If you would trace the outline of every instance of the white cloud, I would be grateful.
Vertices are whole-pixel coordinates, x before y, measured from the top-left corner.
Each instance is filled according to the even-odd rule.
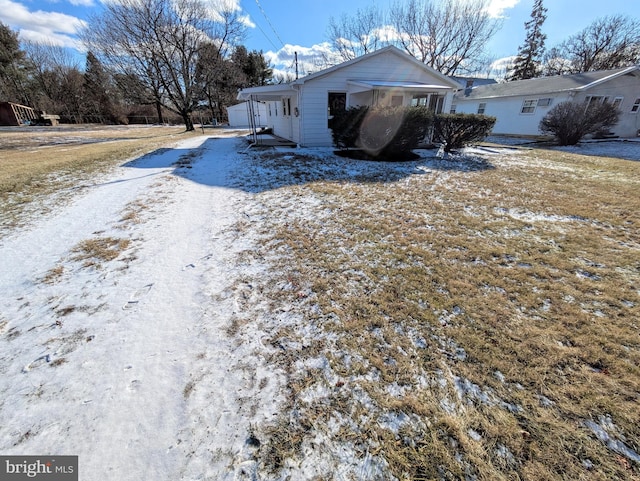
[[[337,58],[335,51],[333,51],[329,42],[325,42],[308,47],[288,44],[276,52],[272,51],[268,51],[264,53],[265,60],[274,66],[275,73],[282,73],[295,74],[295,57],[297,52],[299,77],[301,77],[318,71],[329,66],[339,63],[341,60]]]
[[[91,7],[95,5],[95,2],[92,0],[69,0],[69,4],[70,3],[75,6],[80,6]]]
[[[511,9],[515,7],[522,0],[490,0],[486,10],[492,18],[503,18],[505,10]]]
[[[246,27],[251,28],[257,27],[248,14],[241,14],[242,10],[239,0],[205,0],[205,4],[211,18],[212,19],[219,22],[223,22],[224,19],[221,13],[227,13],[236,14],[240,23]]]
[[[10,0],[0,0],[0,20],[14,29],[18,30],[21,39],[42,43],[47,43],[67,47],[78,48],[78,40],[74,37],[85,24],[85,22],[75,17],[61,13],[53,12],[46,12],[41,10],[31,11],[21,4]]]

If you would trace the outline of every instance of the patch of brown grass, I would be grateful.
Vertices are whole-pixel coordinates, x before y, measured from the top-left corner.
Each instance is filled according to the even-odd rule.
[[[100,267],[101,263],[114,260],[120,256],[122,252],[128,248],[131,242],[130,239],[109,237],[99,237],[81,241],[72,250],[73,256],[71,260],[78,262],[82,261],[84,267],[92,267],[90,266]]]
[[[61,190],[78,187],[78,183],[89,178],[94,174],[119,164],[126,160],[145,154],[177,140],[186,135],[197,135],[197,133],[185,133],[183,127],[135,126],[61,126],[60,128],[32,130],[28,128],[17,128],[13,131],[0,131],[0,157],[2,161],[0,172],[0,202],[3,206],[0,225],[11,226],[20,225],[24,220],[24,214],[33,203]]]
[[[264,289],[277,302],[288,303],[304,314],[304,329],[290,326],[274,335],[275,361],[289,373],[290,406],[284,411],[297,413],[293,422],[286,413],[267,433],[278,450],[268,450],[265,463],[277,471],[287,458],[300,459],[303,444],[320,435],[334,443],[349,442],[385,459],[391,475],[399,479],[582,479],[640,479],[640,464],[609,448],[588,426],[589,421],[602,424],[609,437],[640,453],[640,429],[636,420],[640,398],[640,228],[640,165],[636,162],[535,150],[528,153],[494,159],[495,168],[478,171],[437,171],[389,183],[316,182],[286,190],[291,203],[304,196],[317,200],[305,213],[264,228],[273,232],[264,245],[281,256],[280,272],[289,289]],[[300,369],[301,360],[326,357],[329,369]],[[325,427],[330,419],[351,419],[348,429],[330,431]],[[322,387],[328,395],[312,397],[309,390]]]

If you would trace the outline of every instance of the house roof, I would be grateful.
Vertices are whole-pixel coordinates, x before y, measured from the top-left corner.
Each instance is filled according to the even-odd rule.
[[[309,75],[295,81],[294,83],[301,84],[329,74],[337,70],[363,61],[388,52],[396,55],[424,70],[428,73],[437,78],[450,87],[457,88],[458,86],[457,82],[435,70],[417,59],[394,46],[388,46],[356,58],[336,65]]]
[[[465,90],[457,94],[457,98],[474,99],[549,94],[558,92],[579,91],[586,90],[614,78],[627,74],[640,76],[640,66],[632,66],[618,69],[582,73],[578,74],[544,77],[480,86]]]
[[[427,86],[432,89],[437,88],[443,89],[450,88],[454,89],[459,88],[459,84],[455,81],[423,63],[394,46],[388,46],[383,48],[356,58],[319,71],[296,80],[288,84],[271,85],[244,89],[240,91],[237,98],[240,100],[248,100],[252,95],[260,97],[260,100],[268,100],[267,97],[271,95],[279,97],[282,94],[296,90],[298,86],[330,74],[338,70],[388,52],[401,57],[406,61],[412,63],[423,70],[427,73],[441,81],[441,85],[433,85]],[[421,84],[417,82],[403,82],[401,78],[396,82],[386,82],[373,79],[371,80],[363,80],[359,82],[370,84],[370,88],[390,88],[395,86],[397,88],[409,88],[424,89],[427,84]]]

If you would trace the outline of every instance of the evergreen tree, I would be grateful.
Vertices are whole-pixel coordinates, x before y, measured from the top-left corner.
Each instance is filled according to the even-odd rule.
[[[514,64],[507,77],[508,81],[536,78],[541,72],[540,64],[544,50],[544,44],[546,36],[542,31],[542,26],[546,18],[547,9],[543,5],[543,0],[535,0],[531,14],[531,19],[525,22],[526,38],[524,44],[520,48]]]
[[[30,103],[24,86],[26,82],[26,76],[28,67],[25,57],[25,52],[21,50],[18,38],[18,34],[0,21],[0,100],[15,102],[28,105]]]
[[[84,105],[89,122],[109,123],[113,121],[113,108],[111,82],[109,75],[105,70],[99,59],[90,51],[87,54],[84,78]]]

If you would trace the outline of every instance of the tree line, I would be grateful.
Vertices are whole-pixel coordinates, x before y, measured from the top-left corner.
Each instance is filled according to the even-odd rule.
[[[623,15],[613,15],[596,19],[587,27],[548,50],[545,49],[546,34],[544,34],[543,24],[547,18],[543,0],[535,0],[531,13],[531,18],[525,24],[525,38],[509,71],[506,80],[519,80],[551,75],[573,74],[592,71],[607,70],[634,65],[640,62],[640,21]]]
[[[491,70],[491,65],[496,59],[487,54],[485,47],[501,26],[501,20],[493,18],[488,13],[489,0],[397,0],[386,9],[373,5],[356,11],[354,15],[331,17],[328,30],[332,46],[344,61],[388,45],[396,45],[412,56],[446,75],[458,76],[473,75],[483,76]],[[596,19],[584,29],[549,49],[545,49],[544,23],[547,12],[542,0],[535,0],[530,19],[524,26],[525,38],[513,62],[506,69],[505,80],[510,80],[620,68],[640,63],[640,21],[623,15],[613,15]]]
[[[243,46],[246,30],[242,17],[234,10],[217,10],[204,0],[120,0],[105,3],[101,12],[88,20],[80,36],[87,51],[84,69],[68,51],[60,47],[18,41],[18,34],[0,22],[0,98],[61,115],[63,122],[125,123],[134,116],[152,116],[160,123],[171,114],[192,130],[194,111],[204,111],[207,118],[224,118],[224,107],[234,103],[238,89],[275,82],[273,71],[261,52],[249,51]],[[349,60],[387,45],[394,45],[445,75],[469,75],[487,71],[493,59],[486,54],[487,44],[500,27],[500,21],[488,15],[488,0],[398,0],[384,10],[373,4],[350,15],[329,19],[328,36],[338,61]],[[597,19],[588,27],[548,50],[544,49],[543,23],[547,16],[542,0],[535,0],[530,21],[525,24],[525,39],[507,76],[507,80],[615,68],[640,62],[640,21],[619,15]]]
[[[62,121],[74,123],[93,122],[123,124],[136,117],[151,117],[157,122],[162,123],[175,116],[190,130],[194,130],[193,113],[200,110],[208,119],[225,117],[224,107],[234,104],[238,89],[268,84],[274,75],[261,51],[249,51],[241,44],[245,28],[236,14],[230,11],[212,11],[200,0],[177,2],[169,0],[125,0],[106,4],[102,12],[89,20],[80,35],[87,50],[84,70],[68,50],[57,46],[18,41],[18,34],[0,22],[0,99],[31,106],[38,110],[58,113]]]

